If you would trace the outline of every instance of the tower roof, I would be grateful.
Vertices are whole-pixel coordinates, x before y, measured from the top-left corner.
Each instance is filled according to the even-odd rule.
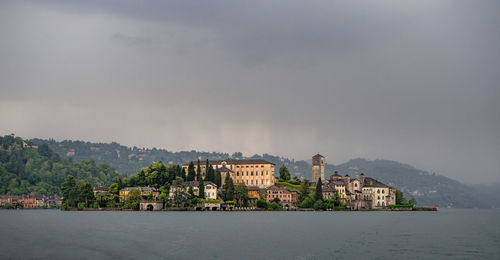
[[[324,158],[324,156],[323,156],[318,153],[319,154],[314,155],[313,158]]]

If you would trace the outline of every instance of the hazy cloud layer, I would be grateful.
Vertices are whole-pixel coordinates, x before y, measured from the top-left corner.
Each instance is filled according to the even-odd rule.
[[[480,183],[500,180],[500,74],[500,4],[496,1],[430,1],[391,1],[147,1],[3,1],[0,6],[0,133],[7,134],[13,132],[20,136],[97,141],[115,141],[128,145],[166,148],[170,150],[241,151],[246,155],[267,153],[308,160],[317,151],[327,156],[327,162],[337,164],[355,157],[394,159],[467,182]]]

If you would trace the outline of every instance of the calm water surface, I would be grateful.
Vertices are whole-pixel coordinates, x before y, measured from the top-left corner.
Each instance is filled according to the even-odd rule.
[[[109,259],[113,258],[136,259],[291,259],[403,259],[500,259],[500,210],[444,209],[438,212],[210,212],[63,212],[55,210],[0,210],[0,259],[28,259],[32,258],[55,259]]]

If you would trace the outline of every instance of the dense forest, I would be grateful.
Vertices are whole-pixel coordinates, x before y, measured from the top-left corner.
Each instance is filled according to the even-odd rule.
[[[60,194],[60,189],[61,185],[65,180],[66,176],[70,175],[74,177],[78,183],[88,182],[92,186],[107,186],[123,176],[107,164],[101,164],[97,165],[93,160],[84,160],[77,163],[74,163],[67,159],[61,157],[46,144],[36,145],[30,141],[26,141],[19,137],[15,137],[11,135],[0,137],[0,194],[22,195],[23,194],[38,194],[51,195]]]

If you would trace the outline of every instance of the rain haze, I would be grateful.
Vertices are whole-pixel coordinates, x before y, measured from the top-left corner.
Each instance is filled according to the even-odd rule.
[[[500,182],[500,1],[419,1],[93,1],[1,1],[0,7],[0,131],[2,135],[13,133],[24,138],[48,138],[108,142],[115,141],[128,146],[165,148],[172,151],[187,150],[229,152],[241,151],[248,156],[265,153],[309,161],[312,154],[321,153],[326,157],[327,163],[338,164],[357,157],[400,161],[468,183]]]

